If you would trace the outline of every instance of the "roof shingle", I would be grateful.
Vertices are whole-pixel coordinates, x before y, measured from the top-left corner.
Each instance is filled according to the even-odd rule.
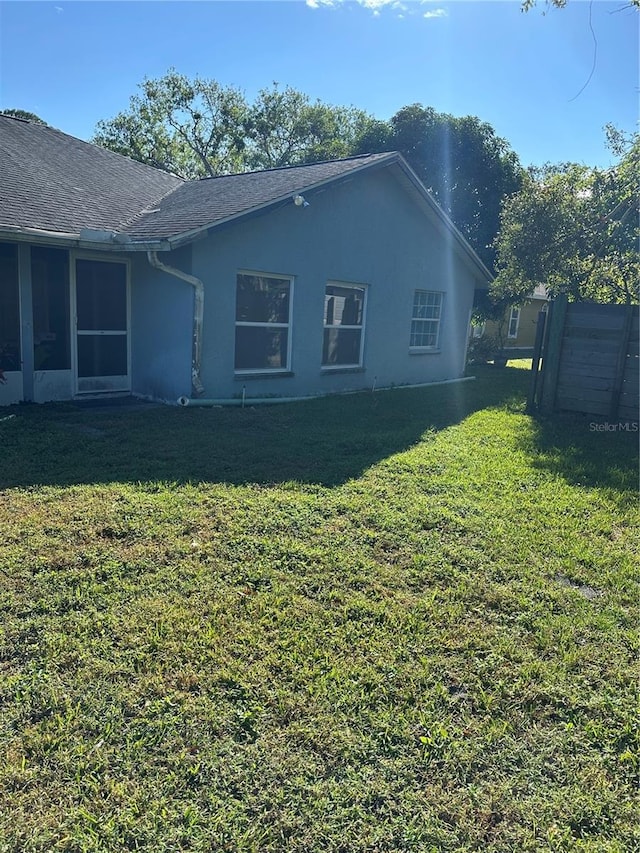
[[[185,183],[177,177],[75,138],[50,127],[0,115],[0,225],[77,235],[83,227],[119,231],[143,210],[157,203],[168,193]]]

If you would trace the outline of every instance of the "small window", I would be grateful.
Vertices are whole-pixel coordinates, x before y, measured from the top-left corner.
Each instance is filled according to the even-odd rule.
[[[437,349],[439,345],[441,316],[442,312],[443,292],[416,290],[414,294],[411,325],[410,342],[410,349]]]
[[[517,338],[518,334],[520,318],[520,314],[521,310],[520,307],[514,306],[511,309],[508,332],[508,338],[513,339]]]
[[[366,288],[361,286],[328,284],[325,293],[322,366],[327,368],[340,367],[361,367],[362,363]]]
[[[290,370],[292,279],[284,276],[242,273],[237,275],[236,309],[235,372],[273,372]]]
[[[476,339],[480,338],[484,335],[485,331],[485,324],[483,321],[482,323],[472,324],[472,337]]]
[[[0,372],[7,371],[21,371],[21,364],[20,317],[17,246],[13,244],[0,243]]]

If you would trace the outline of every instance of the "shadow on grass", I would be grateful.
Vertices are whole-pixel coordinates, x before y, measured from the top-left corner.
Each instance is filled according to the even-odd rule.
[[[534,466],[560,476],[569,483],[582,486],[608,489],[616,493],[615,498],[625,505],[636,504],[638,491],[638,426],[607,423],[590,415],[566,414],[560,413],[549,417],[537,416],[534,420],[534,430],[525,448],[530,452]]]
[[[241,409],[156,407],[83,410],[73,405],[21,406],[6,410],[0,424],[0,488],[118,482],[211,482],[268,484],[294,481],[331,487],[356,477],[373,464],[416,443],[428,431],[442,429],[485,407],[510,404],[522,408],[528,380],[525,370],[484,368],[473,369],[478,380],[422,389],[407,389],[324,398],[301,403]]]

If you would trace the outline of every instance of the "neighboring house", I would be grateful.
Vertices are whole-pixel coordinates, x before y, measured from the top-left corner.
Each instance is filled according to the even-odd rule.
[[[523,305],[509,307],[500,321],[488,320],[482,323],[471,325],[471,338],[475,340],[487,336],[491,336],[501,342],[504,350],[526,348],[533,348],[535,340],[537,319],[540,311],[547,310],[548,296],[545,285],[538,285],[528,301]]]
[[[487,287],[491,275],[397,152],[189,182],[40,125],[0,115],[0,403],[80,399],[97,395],[126,394],[171,402],[198,395],[208,399],[295,397],[454,379],[463,375],[470,312],[475,289]]]

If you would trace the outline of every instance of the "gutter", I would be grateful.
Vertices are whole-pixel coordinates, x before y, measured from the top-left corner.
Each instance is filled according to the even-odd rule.
[[[113,252],[134,251],[171,251],[171,244],[166,239],[134,241],[118,232],[102,231],[98,229],[83,229],[79,233],[49,231],[44,229],[22,227],[5,224],[0,224],[0,239],[34,242],[45,245],[53,245],[88,250]]]
[[[188,283],[194,288],[194,305],[191,376],[192,382],[192,392],[197,398],[204,393],[204,387],[201,380],[202,336],[204,300],[204,286],[202,281],[196,277],[163,263],[158,259],[156,251],[149,250],[146,255],[151,266],[170,275]]]

